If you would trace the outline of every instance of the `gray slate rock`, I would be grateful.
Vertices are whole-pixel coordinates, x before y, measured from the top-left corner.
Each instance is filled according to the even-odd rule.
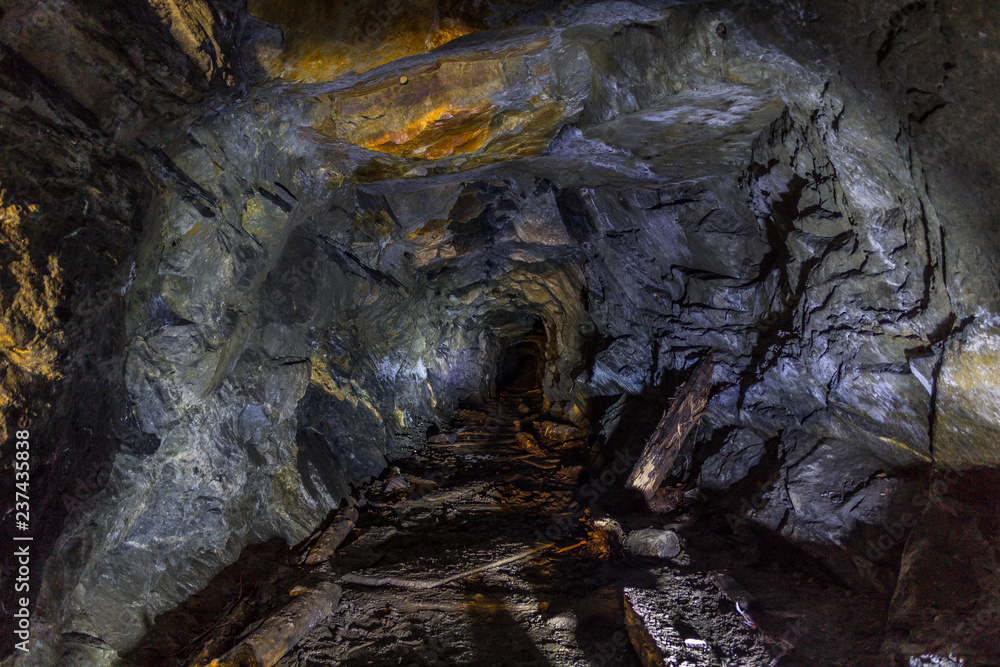
[[[627,553],[636,556],[645,556],[659,558],[672,558],[680,554],[682,547],[680,538],[674,531],[654,528],[634,530],[626,536],[623,545]]]

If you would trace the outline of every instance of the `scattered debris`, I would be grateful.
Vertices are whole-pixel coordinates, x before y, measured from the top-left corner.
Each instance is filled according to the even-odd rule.
[[[966,663],[962,658],[951,655],[946,657],[932,654],[925,654],[918,656],[911,656],[908,661],[908,667],[963,667]]]
[[[536,439],[528,433],[522,432],[518,432],[516,435],[516,441],[525,451],[536,456],[544,456],[545,454],[540,448]]]
[[[583,438],[587,435],[583,429],[567,424],[560,424],[549,421],[544,421],[536,423],[536,429],[543,438],[563,443]]]
[[[715,585],[731,602],[744,608],[748,608],[753,600],[753,596],[735,579],[731,576],[720,572],[715,572],[710,575],[710,579]]]
[[[392,586],[416,590],[429,590],[495,568],[525,559],[540,552],[553,548],[555,544],[548,544],[531,548],[514,555],[499,559],[478,567],[436,580],[416,580],[393,576],[377,577],[371,577],[350,573],[341,578],[342,583],[353,584],[376,587]]]
[[[493,413],[465,411],[435,443],[366,488],[377,498],[388,488],[393,497],[370,503],[359,519],[353,502],[298,551],[300,568],[290,567],[288,557],[258,580],[273,582],[261,603],[237,593],[194,634],[170,645],[175,655],[164,666],[207,665],[212,657],[223,655],[214,665],[265,664],[297,641],[294,653],[304,664],[497,664],[500,655],[504,664],[601,664],[618,667],[636,664],[633,646],[645,665],[736,667],[777,665],[795,650],[796,664],[836,664],[836,637],[859,638],[858,629],[880,613],[865,614],[865,603],[852,599],[852,617],[838,612],[839,601],[823,604],[830,593],[822,583],[769,568],[746,571],[726,553],[728,538],[703,505],[649,528],[650,515],[609,494],[583,507],[594,479],[583,439],[561,445],[517,436],[510,425],[488,438],[467,443],[474,450],[462,450],[447,441],[461,423],[470,440]],[[315,597],[315,577],[334,567],[340,579],[328,579],[343,588],[340,606],[305,636],[311,617],[306,611],[285,622],[280,635],[272,629],[289,615],[290,603]],[[877,667],[878,645],[869,643],[843,667]],[[685,497],[683,487],[662,488],[657,496]],[[726,571],[753,585],[757,600]],[[395,476],[404,483],[394,493],[388,484]],[[517,403],[506,402],[506,414],[512,419]],[[546,458],[530,453],[523,443],[533,444]],[[787,581],[797,588],[790,592],[780,588]]]
[[[651,511],[661,514],[671,512],[678,508],[687,498],[682,486],[678,486],[670,489],[661,488],[656,491],[653,496],[647,499],[647,505]]]
[[[383,491],[388,494],[389,494],[408,490],[410,485],[406,478],[402,476],[400,469],[397,466],[390,469],[391,475],[384,484]]]
[[[644,667],[716,667],[721,665],[704,639],[693,637],[686,638],[660,613],[654,596],[645,591],[637,589],[626,589],[624,593],[626,627],[633,645]]]
[[[761,634],[745,627],[735,614],[719,614],[719,606],[725,606],[725,597],[713,582],[713,577],[702,573],[681,574],[668,567],[656,571],[655,582],[651,585],[624,587],[625,621],[630,639],[644,667],[755,667],[768,664],[773,658]]]
[[[745,625],[752,629],[757,629],[757,624],[745,609],[741,606],[740,602],[735,602],[735,608],[738,614],[743,618]]]
[[[611,537],[616,547],[620,548],[624,542],[625,534],[619,522],[612,518],[608,517],[600,517],[593,520],[594,527]]]

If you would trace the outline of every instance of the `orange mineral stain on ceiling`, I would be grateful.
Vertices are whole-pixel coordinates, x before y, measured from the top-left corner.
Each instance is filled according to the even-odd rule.
[[[544,150],[561,123],[575,112],[576,88],[558,79],[548,61],[551,57],[550,42],[544,37],[489,50],[477,50],[440,57],[437,61],[344,90],[318,96],[313,129],[323,137],[345,142],[385,156],[372,158],[372,165],[359,170],[358,177],[366,181],[364,169],[370,169],[372,178],[395,177],[423,173],[428,169],[452,171],[517,157],[536,155]]]
[[[249,0],[248,9],[253,16],[281,27],[285,41],[279,50],[259,50],[258,59],[273,77],[304,83],[328,81],[348,72],[362,73],[391,61],[435,49],[454,39],[489,27],[495,20],[489,7],[475,7],[468,3],[446,2],[435,0],[389,0],[352,2],[316,0]]]
[[[489,140],[489,126],[492,115],[488,112],[493,105],[485,101],[478,106],[462,108],[455,108],[447,104],[439,106],[402,128],[377,129],[374,135],[364,141],[361,145],[372,150],[408,158],[436,159],[458,153],[470,153],[480,150]]]

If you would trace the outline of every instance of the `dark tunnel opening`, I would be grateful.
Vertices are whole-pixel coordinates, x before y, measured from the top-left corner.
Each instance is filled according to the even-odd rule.
[[[502,353],[497,374],[497,392],[528,390],[541,388],[544,377],[545,365],[545,352],[547,344],[547,337],[543,323],[539,319],[527,334],[509,344]]]

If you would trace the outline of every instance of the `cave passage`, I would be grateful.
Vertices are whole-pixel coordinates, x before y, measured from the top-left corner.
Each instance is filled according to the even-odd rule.
[[[4,521],[4,538],[31,537],[30,591],[11,599],[12,549],[0,571],[0,626],[30,623],[30,651],[0,646],[0,657],[24,666],[418,664],[971,667],[1000,665],[1000,139],[996,130],[1000,2],[886,0],[476,0],[130,0],[4,0],[0,15],[0,448],[0,497],[31,496],[31,521]]]

